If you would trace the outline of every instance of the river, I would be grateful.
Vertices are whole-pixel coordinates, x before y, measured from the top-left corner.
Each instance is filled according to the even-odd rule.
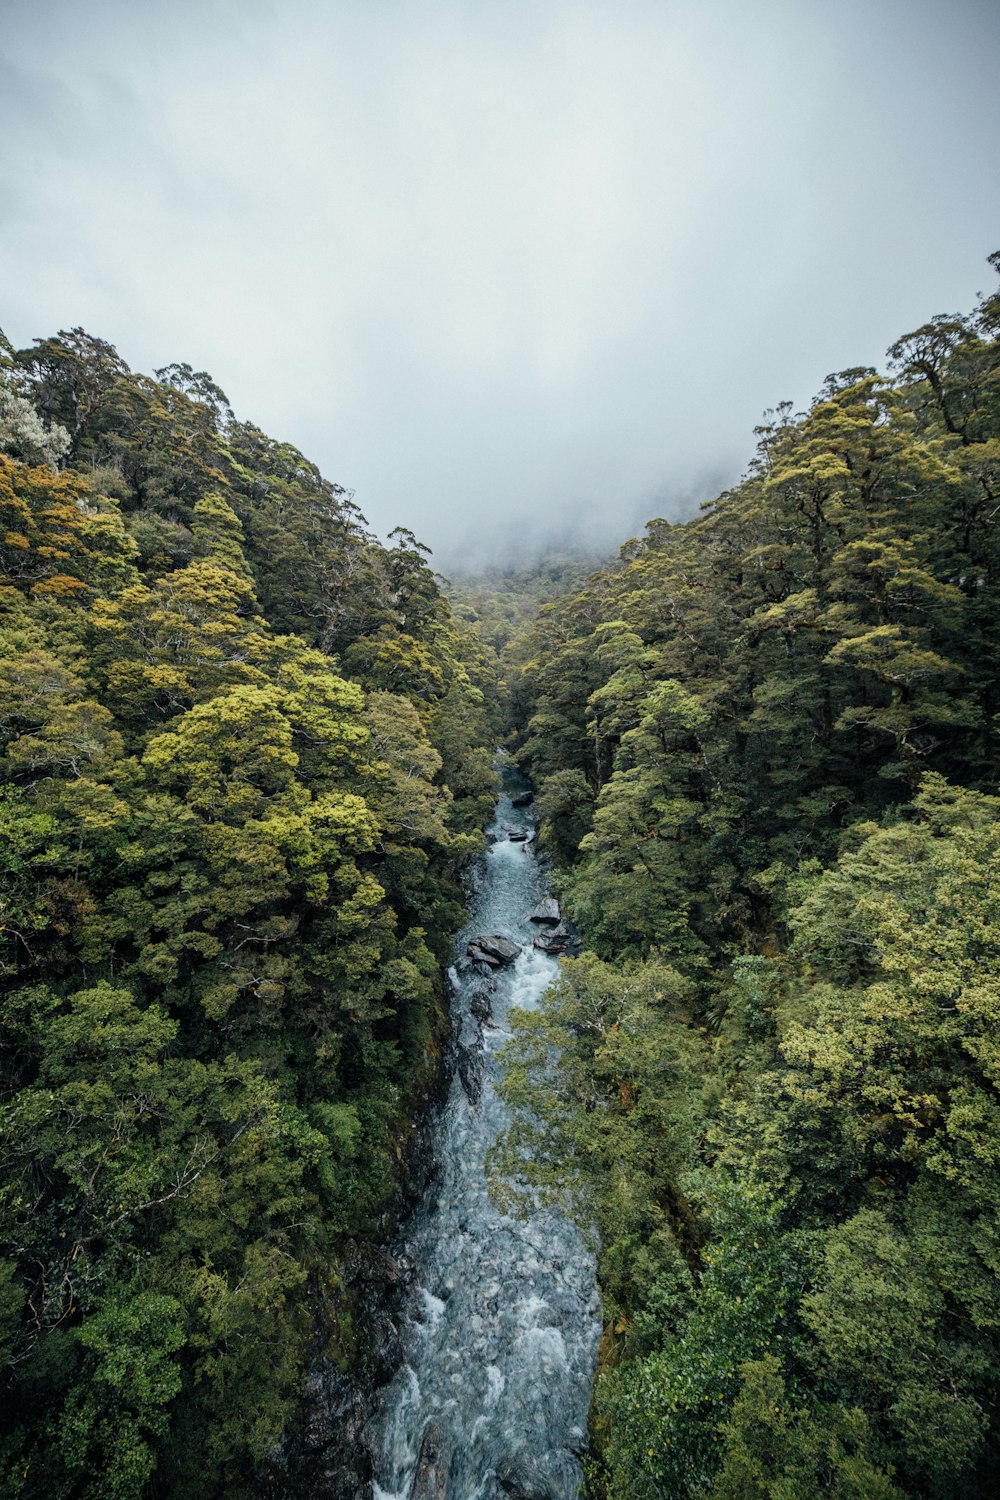
[[[481,976],[452,970],[454,1021],[460,1060],[436,1132],[437,1180],[406,1226],[399,1247],[416,1264],[401,1331],[404,1362],[382,1396],[376,1443],[376,1476],[371,1500],[571,1500],[579,1491],[589,1403],[600,1329],[600,1308],[593,1255],[574,1226],[552,1210],[540,1210],[525,1220],[501,1214],[489,1197],[484,1169],[486,1153],[507,1121],[507,1110],[496,1094],[497,1052],[507,1038],[510,1011],[534,1007],[557,973],[557,961],[531,946],[540,930],[528,916],[549,887],[530,846],[507,838],[507,833],[532,829],[530,812],[512,806],[510,785],[499,801],[482,883],[457,947],[460,956],[479,934],[500,934],[522,946],[514,964],[497,971],[491,1018],[478,1019],[472,1004],[483,1013]]]

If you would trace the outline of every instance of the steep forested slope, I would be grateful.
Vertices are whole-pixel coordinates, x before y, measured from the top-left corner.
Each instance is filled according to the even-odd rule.
[[[511,652],[519,660],[513,739],[536,794],[560,895],[588,941],[536,1016],[523,1017],[511,1052],[510,1097],[531,1107],[500,1158],[507,1172],[597,1217],[609,1320],[596,1399],[593,1493],[623,1500],[682,1497],[988,1497],[998,1487],[1000,1116],[1000,934],[997,674],[1000,666],[1000,297],[991,297],[968,318],[938,317],[891,348],[889,376],[858,368],[832,377],[807,414],[781,408],[759,431],[757,456],[746,479],[683,526],[655,520],[613,565],[549,608]]]
[[[369,1230],[392,1188],[408,1117],[435,1075],[442,1023],[439,973],[462,909],[457,877],[492,806],[490,675],[472,636],[455,623],[414,538],[403,530],[387,549],[371,538],[350,498],[291,447],[236,419],[215,383],[183,365],[135,376],[110,346],[78,330],[0,353],[0,794],[3,949],[0,1306],[4,1367],[0,1490],[27,1496],[217,1495],[240,1490],[254,1463],[273,1442],[300,1387],[311,1318],[324,1300],[341,1358],[350,1358],[352,1329],[335,1270],[343,1236]]]

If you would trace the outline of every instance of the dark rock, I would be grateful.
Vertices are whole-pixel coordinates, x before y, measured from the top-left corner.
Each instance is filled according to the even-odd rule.
[[[534,799],[534,794],[531,790],[514,795],[511,799],[512,807],[517,808],[524,808],[530,806]]]
[[[402,1363],[404,1356],[399,1327],[384,1306],[377,1305],[369,1309],[365,1322],[365,1339],[361,1358],[360,1369],[369,1381],[376,1381],[382,1368],[396,1368]]]
[[[531,1477],[520,1471],[509,1462],[502,1465],[497,1471],[496,1478],[502,1494],[512,1500],[547,1500],[547,1490],[538,1486]]]
[[[385,1283],[391,1286],[408,1284],[415,1272],[414,1261],[406,1254],[395,1256],[383,1247],[369,1243],[351,1243],[347,1248],[347,1255],[345,1268],[350,1279],[368,1283]]]
[[[528,842],[532,839],[532,834],[530,830],[509,830],[507,836],[510,842]]]
[[[351,1381],[330,1361],[322,1360],[312,1368],[307,1378],[295,1444],[284,1441],[263,1465],[252,1492],[260,1500],[280,1500],[321,1492],[331,1500],[354,1500],[370,1491],[374,1470],[364,1436],[366,1409]]]
[[[472,1015],[482,1022],[490,1022],[493,1018],[492,1004],[489,991],[484,984],[475,990],[471,996],[470,1007]]]
[[[546,896],[539,901],[528,919],[534,923],[545,924],[559,924],[561,920],[561,915],[558,903],[553,896]]]
[[[508,964],[513,962],[521,951],[520,946],[511,940],[499,935],[492,935],[488,936],[480,935],[470,947],[470,954],[473,946],[486,956],[488,962],[492,962],[496,964]]]
[[[410,1500],[447,1500],[447,1480],[449,1464],[449,1454],[446,1448],[443,1429],[439,1422],[432,1419],[426,1426],[421,1443],[416,1474],[410,1493]]]
[[[481,1096],[485,1067],[485,1057],[482,1028],[478,1020],[472,1014],[466,1014],[461,1020],[457,1042],[457,1071],[461,1083],[471,1106],[477,1105]]]
[[[460,1053],[458,1064],[458,1070],[460,1081],[471,1106],[477,1105],[481,1097],[485,1062],[484,1055],[481,1049],[465,1050]]]
[[[572,923],[561,920],[558,925],[534,939],[533,946],[541,951],[554,955],[579,952],[581,947],[579,932]]]
[[[501,966],[502,961],[499,957],[489,953],[483,945],[482,940],[469,943],[467,950],[469,957],[473,960],[473,966],[481,970],[484,966],[487,973],[493,968]]]

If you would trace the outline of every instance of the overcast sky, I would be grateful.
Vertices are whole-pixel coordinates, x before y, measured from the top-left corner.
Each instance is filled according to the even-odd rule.
[[[936,312],[967,310],[994,279],[984,257],[1000,245],[1000,7],[995,0],[452,0],[71,0],[0,0],[0,324],[16,344],[76,324],[112,341],[133,367],[147,371],[176,359],[210,371],[240,414],[298,447],[348,488],[378,532],[403,523],[432,545],[439,566],[531,553],[552,540],[618,545],[652,515],[684,515],[743,471],[762,410],[785,398],[804,406],[830,370],[881,361],[887,343]]]

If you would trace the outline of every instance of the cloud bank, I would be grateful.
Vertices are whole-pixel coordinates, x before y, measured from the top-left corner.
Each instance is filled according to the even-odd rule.
[[[141,4],[6,0],[0,59],[0,323],[16,343],[77,323],[111,340],[137,369],[183,360],[213,373],[240,414],[294,443],[349,488],[377,531],[404,523],[432,545],[441,567],[528,555],[547,543],[616,546],[653,514],[682,515],[742,471],[762,409],[786,398],[804,405],[830,369],[880,361],[887,343],[934,312],[967,308],[991,276],[984,257],[1000,244],[1000,207],[995,190],[1000,111],[992,70],[1000,50],[1000,13],[993,4],[842,0],[827,5],[699,0],[537,1],[396,0]]]

